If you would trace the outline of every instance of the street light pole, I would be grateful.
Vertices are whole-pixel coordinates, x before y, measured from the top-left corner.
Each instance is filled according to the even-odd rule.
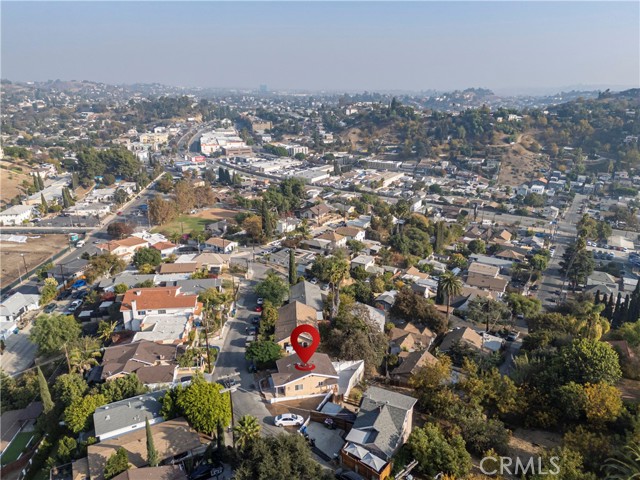
[[[22,258],[25,271],[25,278],[27,275],[28,270],[27,267],[25,258],[25,254],[23,253],[21,253]],[[22,280],[21,281],[22,283]]]

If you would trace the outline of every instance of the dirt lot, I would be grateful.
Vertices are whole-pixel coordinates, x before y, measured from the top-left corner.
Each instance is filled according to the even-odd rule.
[[[525,147],[530,145],[534,139],[529,135],[525,134],[520,137],[518,143],[509,147],[502,157],[500,170],[497,184],[514,186],[518,186],[540,176],[536,171],[539,169],[548,167],[548,162],[544,160],[545,157],[529,151]]]
[[[516,429],[513,434],[509,442],[510,455],[513,457],[520,457],[522,461],[526,461],[532,456],[539,455],[543,449],[548,450],[561,444],[561,435],[556,433],[540,430],[536,430]]]
[[[68,239],[66,235],[43,235],[38,238],[34,237],[29,237],[26,243],[0,242],[0,265],[1,269],[0,284],[5,285],[19,278],[20,273],[25,274],[24,266],[25,262],[28,270],[32,269],[48,258],[60,251],[68,245]],[[23,262],[21,254],[24,254],[24,262]]]
[[[32,184],[33,180],[29,173],[32,169],[24,163],[15,163],[4,160],[0,160],[0,202],[4,205],[8,204],[16,195],[23,193],[23,191],[20,187],[20,185],[25,179]],[[22,171],[18,171],[21,167]]]
[[[219,208],[212,208],[200,212],[194,215],[195,217],[208,219],[214,221],[223,219],[229,219],[233,220],[234,218],[239,212],[238,210],[230,210]]]

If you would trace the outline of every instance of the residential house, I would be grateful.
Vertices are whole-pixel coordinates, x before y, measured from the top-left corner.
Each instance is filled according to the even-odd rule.
[[[353,313],[360,318],[368,317],[369,320],[378,328],[380,332],[384,332],[384,328],[386,324],[387,317],[385,311],[360,302],[355,301],[352,313]]]
[[[124,432],[118,436],[111,437],[98,443],[91,445],[87,448],[87,457],[76,462],[72,466],[74,472],[86,469],[89,473],[90,480],[103,480],[106,461],[120,448],[124,448],[127,453],[128,460],[135,468],[128,471],[136,471],[145,472],[146,468],[140,468],[147,465],[147,456],[146,433],[145,428],[135,428],[133,431]],[[189,426],[184,418],[179,417],[175,419],[153,424],[150,427],[155,449],[157,450],[159,461],[163,462],[192,451],[201,448],[201,442],[199,434]],[[142,413],[139,409],[138,417],[142,419],[147,412]],[[153,480],[163,478],[153,476]],[[137,427],[138,423],[132,423],[133,426]],[[142,427],[145,425],[143,420]]]
[[[218,278],[207,278],[205,279],[196,279],[174,280],[163,282],[165,287],[179,287],[182,293],[186,295],[197,295],[209,289],[215,289],[221,292],[222,290],[222,280]]]
[[[427,365],[434,365],[439,360],[427,350],[409,352],[403,351],[398,354],[399,365],[390,372],[392,380],[396,382],[398,385],[408,387],[411,377],[419,371],[419,369]]]
[[[514,259],[506,258],[502,256],[490,256],[479,254],[472,254],[469,258],[472,262],[495,267],[498,267],[500,272],[507,274],[512,270]],[[506,252],[510,252],[513,250],[504,250],[500,253],[502,253],[507,257],[511,256],[511,254]]]
[[[161,390],[126,399],[98,407],[93,415],[95,433],[95,437],[100,441],[119,436],[137,429],[141,429],[145,427],[145,421],[148,419],[151,425],[159,423],[165,420],[160,414],[162,408],[161,399],[165,394],[166,390]]]
[[[105,291],[113,291],[116,285],[123,284],[130,288],[148,281],[156,283],[156,274],[133,274],[130,272],[123,272],[114,276],[100,280],[98,284],[98,289]]]
[[[284,219],[277,219],[276,226],[275,230],[277,234],[282,235],[296,230],[301,223],[300,219],[293,217],[288,217]]]
[[[65,209],[65,213],[75,216],[84,217],[98,217],[98,218],[106,216],[111,213],[111,204],[97,203],[78,203]]]
[[[316,237],[316,240],[327,240],[329,249],[333,249],[345,247],[346,245],[347,238],[333,231],[327,231]]]
[[[179,263],[161,263],[158,267],[157,271],[159,275],[182,274],[189,276],[193,274],[199,270],[199,266],[197,262],[181,262]]]
[[[398,292],[394,290],[384,292],[377,297],[374,302],[374,307],[381,309],[386,312],[390,311],[395,302],[395,298]]]
[[[467,285],[474,287],[483,288],[496,292],[500,294],[504,293],[509,282],[509,279],[498,274],[500,270],[497,266],[488,265],[477,262],[473,262],[468,269],[468,274],[465,281]]]
[[[35,310],[39,308],[39,295],[29,294],[24,294],[17,292],[3,300],[0,304],[0,337],[5,339],[12,334],[21,318],[26,312]]]
[[[339,377],[328,355],[321,353],[315,353],[308,362],[316,367],[312,370],[297,370],[295,366],[304,362],[295,354],[280,359],[276,362],[277,372],[272,374],[268,379],[269,387],[264,393],[270,403],[307,398],[318,396],[323,396],[330,392],[337,394]]]
[[[512,233],[505,229],[502,229],[494,234],[491,238],[491,242],[499,244],[503,244],[510,243],[512,238]]]
[[[0,225],[5,226],[17,225],[21,225],[25,222],[31,219],[33,212],[33,205],[14,205],[0,213]]]
[[[151,248],[158,250],[161,254],[161,258],[166,258],[175,253],[178,247],[177,245],[171,242],[166,241],[164,242],[159,242],[152,245],[151,244]]]
[[[336,233],[343,236],[348,240],[354,240],[362,242],[365,240],[365,230],[359,228],[347,226],[345,227],[340,227],[335,230]]]
[[[308,220],[318,226],[322,225],[328,221],[331,217],[333,209],[326,204],[321,203],[302,211],[301,217]]]
[[[149,242],[141,238],[135,236],[131,236],[127,238],[119,240],[113,240],[106,243],[97,245],[97,248],[103,252],[101,253],[110,253],[116,255],[126,261],[130,261],[134,254],[139,249],[149,247]]]
[[[183,343],[194,321],[200,318],[202,306],[197,299],[197,295],[186,295],[182,293],[180,287],[159,287],[155,288],[135,288],[127,291],[123,298],[120,310],[123,316],[125,329],[137,332],[133,341],[144,339],[169,343]]]
[[[232,252],[239,247],[237,242],[218,237],[211,237],[205,241],[205,249],[212,251],[216,253],[228,254]]]
[[[426,327],[418,327],[409,323],[403,328],[393,327],[389,333],[389,338],[390,352],[396,355],[403,351],[409,352],[429,349],[437,336],[431,330]]]
[[[81,277],[86,269],[88,268],[89,264],[88,260],[77,258],[63,263],[59,263],[47,271],[47,276],[50,278],[55,278],[59,284],[63,284],[71,280]]]
[[[371,267],[375,266],[375,257],[368,255],[359,255],[351,260],[351,270],[357,267],[361,267],[366,270]]]
[[[114,477],[113,480],[188,480],[188,476],[181,465],[168,465],[164,466],[139,468],[129,469]]]
[[[346,222],[348,227],[353,227],[361,229],[366,229],[370,227],[371,223],[371,216],[369,215],[362,215],[355,219],[349,220]]]
[[[338,390],[337,395],[342,397],[343,399],[348,397],[352,388],[358,385],[364,377],[364,371],[365,365],[364,360],[357,360],[353,361],[341,361],[331,362],[339,377],[338,384]]]
[[[99,371],[101,380],[110,381],[135,372],[142,383],[153,389],[170,386],[176,379],[178,367],[178,348],[174,345],[167,345],[143,340],[134,343],[112,346],[105,349],[101,365]]]
[[[412,430],[413,409],[417,401],[415,398],[377,387],[371,386],[364,393],[356,420],[352,428],[348,433],[345,439],[347,443],[341,452],[341,463],[361,474],[365,473],[366,478],[387,478],[384,472],[392,458],[407,440]],[[372,476],[375,472],[379,476]]]
[[[459,327],[446,334],[439,348],[443,352],[448,352],[457,345],[462,345],[484,354],[499,351],[504,345],[504,339],[491,335],[485,332],[479,333],[468,327]]]
[[[598,271],[594,271],[587,279],[587,283],[586,284],[588,287],[593,286],[605,286],[612,290],[618,290],[618,282],[616,278],[609,274],[605,272]]]
[[[324,308],[324,302],[322,298],[322,292],[319,286],[311,283],[305,280],[303,280],[291,286],[289,290],[289,303],[298,302],[306,305],[312,308],[321,314]],[[321,319],[321,315],[318,318],[319,321]]]
[[[278,309],[278,318],[275,325],[275,342],[289,352],[293,351],[291,345],[291,333],[298,326],[307,324],[317,328],[318,326],[318,312],[313,308],[297,301],[294,301]],[[311,341],[303,335],[299,339]]]

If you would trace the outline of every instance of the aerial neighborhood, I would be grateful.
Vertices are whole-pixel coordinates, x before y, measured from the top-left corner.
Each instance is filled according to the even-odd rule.
[[[552,458],[563,457],[560,479],[599,479],[638,445],[640,434],[640,149],[640,92],[571,92],[550,97],[500,97],[482,88],[431,95],[341,94],[280,94],[266,89],[222,92],[146,85],[136,89],[93,82],[3,82],[1,253],[0,347],[2,351],[2,478],[71,479],[344,479],[348,480],[496,478],[486,471],[503,457],[553,468]],[[291,336],[302,325],[318,330],[321,342],[306,364],[296,349],[312,342],[312,335]]]

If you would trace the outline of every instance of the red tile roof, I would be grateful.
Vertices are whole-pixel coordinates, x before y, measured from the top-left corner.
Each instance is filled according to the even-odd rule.
[[[128,311],[132,310],[131,306],[133,301],[135,301],[137,310],[150,310],[165,309],[188,308],[197,308],[197,295],[181,295],[179,287],[158,287],[156,288],[135,288],[127,291],[124,296],[120,311]]]

